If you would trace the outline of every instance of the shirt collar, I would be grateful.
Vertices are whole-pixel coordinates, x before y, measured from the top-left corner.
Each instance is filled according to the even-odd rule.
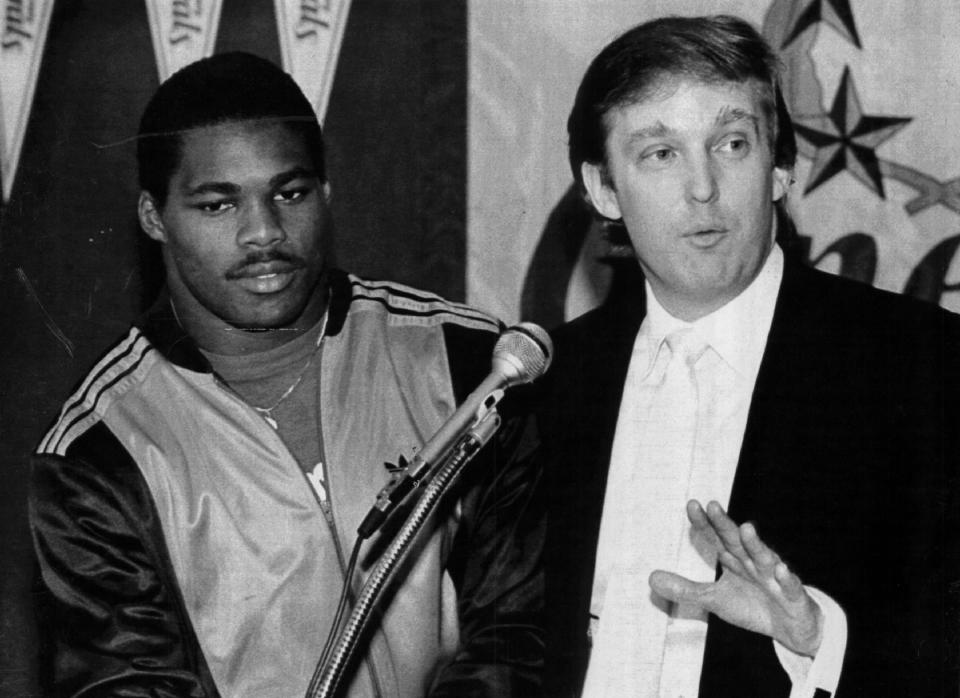
[[[686,322],[671,315],[657,300],[648,281],[646,285],[647,312],[636,345],[646,347],[651,362],[655,359],[658,348],[666,336],[679,329],[690,328],[712,348],[725,362],[746,379],[754,380],[758,372],[772,321],[776,300],[783,275],[784,259],[780,246],[774,245],[758,275],[745,290],[724,306],[692,323]]]

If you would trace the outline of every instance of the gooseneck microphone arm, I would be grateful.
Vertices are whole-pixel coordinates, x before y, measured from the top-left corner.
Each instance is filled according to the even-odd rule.
[[[498,340],[494,348],[490,373],[446,421],[436,433],[415,455],[410,463],[401,469],[379,493],[375,503],[358,528],[358,533],[362,539],[369,538],[383,523],[396,506],[432,472],[436,470],[465,433],[496,408],[506,389],[515,385],[530,382],[545,372],[552,361],[552,344],[546,332],[534,323],[521,323],[506,330]]]
[[[531,323],[521,323],[502,334],[494,350],[492,372],[419,452],[404,473],[393,479],[379,494],[376,503],[360,526],[357,545],[374,532],[401,501],[426,478],[429,482],[420,499],[394,539],[378,561],[360,592],[351,614],[332,652],[315,667],[305,698],[331,698],[358,644],[379,596],[399,564],[403,561],[418,533],[463,468],[494,435],[501,422],[495,407],[506,389],[516,384],[530,382],[544,373],[552,360],[552,347],[546,331]]]
[[[466,464],[496,431],[499,425],[499,417],[494,410],[468,434],[454,450],[449,460],[432,479],[403,526],[375,566],[358,596],[351,614],[327,662],[317,666],[306,694],[308,698],[330,698],[335,692],[367,625],[372,612],[382,591],[396,569],[404,560],[423,525],[429,518],[444,494]]]

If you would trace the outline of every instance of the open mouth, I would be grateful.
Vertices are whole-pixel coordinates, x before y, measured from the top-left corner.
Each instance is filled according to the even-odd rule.
[[[710,248],[720,243],[727,236],[727,230],[719,228],[709,228],[690,233],[684,237],[695,246],[701,248]]]

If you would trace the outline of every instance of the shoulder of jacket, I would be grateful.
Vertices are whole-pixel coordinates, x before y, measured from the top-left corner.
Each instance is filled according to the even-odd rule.
[[[499,334],[502,324],[490,314],[465,304],[449,301],[436,294],[390,281],[372,281],[349,274],[351,293],[351,313],[379,313],[389,325],[439,326],[449,324],[467,328]]]
[[[810,267],[804,267],[794,273],[812,293],[798,296],[811,312],[820,317],[832,317],[845,326],[850,325],[857,327],[864,324],[883,325],[902,335],[938,328],[955,333],[960,327],[960,316],[931,302],[876,287],[864,282],[843,277]]]
[[[126,336],[112,346],[93,367],[72,394],[65,402],[56,421],[41,440],[35,453],[64,455],[71,444],[95,424],[99,423],[110,406],[131,388],[139,383],[153,364],[153,358],[159,356],[152,345],[138,328],[133,327]]]

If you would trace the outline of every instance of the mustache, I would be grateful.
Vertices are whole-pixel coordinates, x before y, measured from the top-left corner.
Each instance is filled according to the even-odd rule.
[[[251,252],[246,255],[244,259],[231,266],[225,273],[226,279],[235,279],[255,275],[254,268],[269,265],[278,267],[277,271],[290,271],[306,266],[306,260],[299,255],[279,250],[270,251]]]

